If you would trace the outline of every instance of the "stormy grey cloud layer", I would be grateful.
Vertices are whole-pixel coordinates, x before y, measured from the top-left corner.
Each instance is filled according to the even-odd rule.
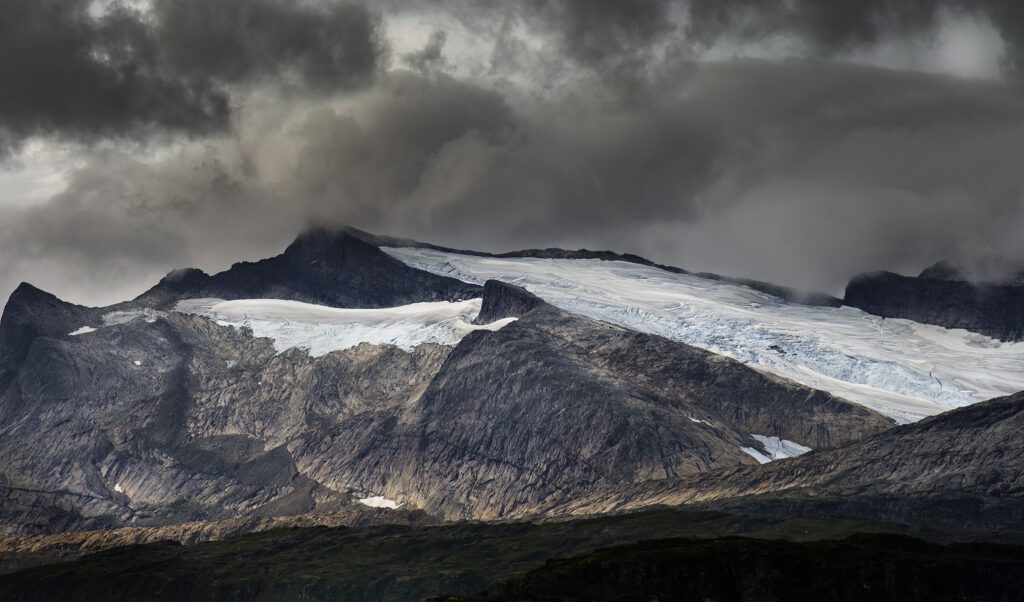
[[[879,269],[913,271],[944,257],[983,274],[1024,259],[1024,92],[1021,72],[1024,29],[1020,3],[999,0],[750,1],[648,0],[391,1],[361,5],[327,0],[139,0],[132,2],[13,0],[0,9],[0,153],[0,295],[25,279],[75,301],[103,304],[139,292],[171,268],[195,265],[210,270],[276,252],[307,224],[339,223],[461,247],[495,250],[542,246],[605,248],[638,253],[666,263],[836,292],[854,272]],[[61,186],[33,196],[20,184],[38,171],[55,174]]]

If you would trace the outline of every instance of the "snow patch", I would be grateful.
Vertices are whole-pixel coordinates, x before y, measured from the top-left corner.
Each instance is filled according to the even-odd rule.
[[[811,307],[792,303],[746,287],[619,261],[481,257],[417,248],[385,248],[386,252],[410,266],[477,284],[492,278],[522,286],[561,309],[643,332],[657,334],[736,359],[759,371],[775,374],[865,405],[905,424],[953,408],[1024,390],[1024,343],[1005,343],[963,330],[920,324],[904,319],[883,319],[852,308]]]
[[[686,417],[691,421],[695,423],[699,423],[706,424],[710,426],[712,424],[711,423],[705,420],[699,419],[689,416]]]
[[[109,326],[123,324],[130,322],[138,318],[142,318],[147,323],[153,323],[158,319],[167,316],[167,312],[156,310],[149,308],[138,308],[140,309],[119,310],[106,313],[101,317],[105,326]]]
[[[779,438],[779,437],[752,434],[751,436],[761,442],[764,448],[769,454],[772,460],[796,457],[812,451],[812,448],[807,447],[795,442]]]
[[[374,496],[356,500],[360,503],[369,507],[380,508],[398,509],[401,505],[401,503],[382,496]]]
[[[739,449],[745,453],[755,458],[759,463],[764,464],[771,462],[774,459],[765,455],[758,450],[750,447],[740,447]]]
[[[314,358],[335,351],[354,347],[362,343],[395,345],[407,351],[425,343],[454,345],[470,332],[478,330],[496,331],[517,319],[507,318],[485,325],[471,324],[481,309],[481,299],[453,302],[431,302],[376,309],[355,309],[335,308],[293,301],[260,299],[226,301],[219,299],[194,299],[179,302],[174,309],[179,312],[204,316],[226,326],[250,328],[254,336],[270,338],[279,353],[292,348],[304,349]]]
[[[77,336],[90,333],[98,331],[97,329],[89,326],[83,326],[78,329],[74,331],[69,333],[69,336]]]
[[[124,493],[124,489],[122,488],[120,484],[115,484],[114,489],[115,492],[120,493]]]
[[[141,366],[142,364],[143,363],[139,360],[134,360],[133,363],[136,366]]]

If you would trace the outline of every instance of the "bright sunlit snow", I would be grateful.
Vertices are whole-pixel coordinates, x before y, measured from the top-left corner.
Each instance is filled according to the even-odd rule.
[[[767,456],[760,451],[754,448],[748,447],[740,447],[739,449],[743,452],[747,454],[756,459],[759,463],[764,464],[773,461],[774,458]]]
[[[397,307],[376,309],[343,309],[292,301],[264,299],[225,301],[218,299],[196,299],[178,302],[176,311],[201,315],[216,321],[221,325],[252,328],[254,336],[272,338],[278,352],[293,348],[305,349],[314,357],[366,343],[395,345],[407,351],[425,343],[453,345],[474,330],[498,330],[516,319],[508,318],[484,325],[475,325],[471,323],[480,311],[481,299],[453,302],[416,303]]]
[[[491,278],[520,285],[555,305],[572,312],[681,341],[738,359],[746,364],[864,404],[905,423],[960,406],[1024,390],[1024,343],[1004,343],[962,330],[954,330],[897,319],[883,319],[852,308],[810,307],[791,303],[742,286],[668,272],[661,269],[618,261],[480,257],[413,248],[384,249],[408,265],[477,284]]]
[[[796,457],[813,450],[798,443],[772,436],[768,436],[753,434],[751,436],[763,444],[764,451],[750,447],[740,447],[740,450],[756,459],[759,463],[764,464],[772,461]]]
[[[371,507],[378,508],[385,508],[396,509],[400,507],[400,503],[381,496],[374,496],[356,500],[361,504]]]
[[[751,436],[761,442],[764,448],[773,460],[795,457],[810,452],[812,449],[795,442],[783,439],[773,436],[768,436],[753,434]]]
[[[69,333],[69,336],[77,336],[94,332],[98,329],[88,326],[82,326],[74,331]]]

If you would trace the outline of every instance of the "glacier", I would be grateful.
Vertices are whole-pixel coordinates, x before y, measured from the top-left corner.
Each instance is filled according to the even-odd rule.
[[[313,357],[357,346],[362,343],[395,345],[407,351],[425,343],[453,345],[474,330],[498,330],[516,319],[508,318],[484,325],[471,324],[481,309],[481,298],[457,302],[427,302],[380,309],[351,309],[330,307],[294,301],[271,299],[251,299],[227,301],[220,299],[189,299],[177,303],[175,311],[203,316],[225,326],[250,328],[254,336],[272,339],[275,350],[281,352],[293,348],[305,349]]]
[[[852,307],[816,307],[792,303],[747,287],[627,262],[587,259],[497,258],[426,249],[402,247],[383,250],[412,267],[478,284],[493,278],[523,287],[564,310],[625,327],[670,338],[737,359],[754,369],[784,377],[870,407],[903,423],[1024,389],[1024,343],[1005,343],[967,331],[874,316]]]

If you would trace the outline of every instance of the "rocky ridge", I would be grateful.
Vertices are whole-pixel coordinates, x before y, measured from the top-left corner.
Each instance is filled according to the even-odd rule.
[[[1024,392],[959,409],[888,431],[845,446],[753,468],[746,467],[705,473],[689,478],[654,481],[600,492],[564,506],[563,511],[578,514],[631,510],[654,505],[707,504],[713,502],[716,507],[765,509],[771,506],[782,512],[827,514],[922,523],[929,521],[981,528],[1024,528],[1024,462],[1020,434],[1024,428]]]
[[[886,272],[878,272],[860,275],[851,280],[846,289],[844,303],[873,314],[891,318],[903,318],[950,328],[962,328],[1004,341],[1024,341],[1024,280],[1019,276],[999,282],[972,282],[963,277],[954,267],[944,261],[925,269],[917,278]]]
[[[160,311],[130,315],[141,306],[118,305],[130,318],[74,337],[69,334],[102,311],[69,305],[44,294],[25,295],[3,319],[5,344],[25,351],[23,360],[8,354],[8,385],[0,395],[0,523],[6,531],[29,533],[333,511],[363,496],[379,496],[447,518],[515,517],[540,504],[572,499],[604,487],[758,462],[741,448],[767,451],[751,433],[788,439],[813,448],[839,445],[891,428],[891,420],[830,395],[756,372],[732,360],[682,344],[562,312],[517,287],[488,281],[478,321],[514,316],[519,320],[495,332],[473,331],[454,347],[426,344],[407,352],[389,345],[363,345],[313,358],[299,348],[277,353],[269,340],[195,316]],[[365,257],[377,263],[383,253],[342,233],[340,240],[320,234],[282,256],[311,258],[309,248],[323,249],[329,258]],[[240,291],[184,287],[176,295],[313,294],[290,279],[285,287],[258,278]],[[419,275],[415,278],[433,284],[423,295],[465,294],[479,289]],[[361,283],[359,303],[382,303],[377,282],[345,273],[343,280]],[[147,294],[141,308],[167,307],[174,296]],[[207,281],[187,272],[174,282]]]

